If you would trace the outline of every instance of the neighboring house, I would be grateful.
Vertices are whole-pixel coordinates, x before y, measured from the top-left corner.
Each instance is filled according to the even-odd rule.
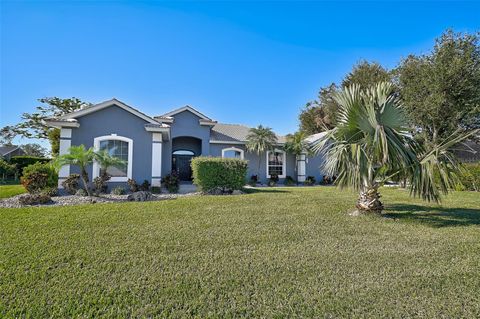
[[[454,152],[457,157],[461,162],[468,163],[476,163],[480,162],[480,144],[477,142],[473,141],[469,140],[471,141],[466,141],[454,147]]]
[[[25,155],[25,153],[19,146],[15,145],[2,145],[4,146],[0,146],[0,157],[5,160],[8,161],[14,156],[20,156]]]
[[[160,116],[150,117],[116,99],[112,99],[48,121],[48,125],[61,129],[60,154],[68,153],[68,148],[73,145],[83,145],[97,149],[104,149],[126,161],[127,165],[123,168],[110,168],[109,172],[112,177],[109,183],[125,183],[130,177],[140,183],[146,180],[156,186],[160,185],[161,178],[174,170],[178,172],[180,179],[186,181],[191,180],[190,160],[196,156],[233,157],[248,160],[248,178],[252,175],[258,175],[261,181],[266,181],[272,173],[277,173],[282,181],[287,175],[302,181],[309,175],[315,176],[318,181],[322,179],[318,168],[321,162],[320,157],[299,158],[299,173],[296,169],[296,157],[281,150],[286,138],[279,136],[276,150],[258,155],[246,151],[246,138],[250,128],[240,125],[219,123],[191,107],[187,106],[171,111]],[[72,173],[78,173],[78,167],[63,166],[59,174],[59,184]],[[92,179],[99,175],[99,166],[94,164],[87,170]]]

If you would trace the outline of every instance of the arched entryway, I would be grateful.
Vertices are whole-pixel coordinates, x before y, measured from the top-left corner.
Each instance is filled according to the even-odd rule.
[[[197,138],[191,137],[183,137],[177,137],[172,139],[172,171],[176,171],[181,181],[188,181],[192,180],[191,161],[193,157],[201,155],[201,140]]]

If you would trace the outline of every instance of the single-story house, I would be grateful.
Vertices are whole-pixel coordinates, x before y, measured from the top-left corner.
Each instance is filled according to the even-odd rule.
[[[231,157],[248,160],[248,178],[252,175],[258,175],[259,180],[265,182],[275,172],[282,181],[287,175],[304,182],[306,176],[314,176],[318,182],[323,176],[319,170],[321,157],[304,155],[297,158],[291,154],[287,154],[282,148],[286,138],[279,135],[277,149],[259,155],[246,151],[246,138],[250,128],[242,125],[219,123],[188,105],[158,116],[151,117],[116,99],[112,99],[48,121],[48,125],[61,129],[60,140],[60,154],[66,154],[70,146],[83,144],[87,148],[104,149],[126,161],[127,165],[122,168],[110,168],[109,173],[112,177],[110,181],[112,187],[116,183],[125,183],[130,177],[140,183],[146,180],[155,186],[159,186],[162,177],[175,171],[179,174],[180,179],[186,181],[191,180],[190,160],[196,156]],[[78,173],[78,167],[63,166],[59,174],[59,184],[72,173]],[[95,163],[87,170],[91,179],[99,175],[99,167]]]
[[[20,156],[25,155],[25,153],[20,146],[14,145],[3,145],[1,146],[0,147],[0,157],[5,160],[8,161],[14,156]]]

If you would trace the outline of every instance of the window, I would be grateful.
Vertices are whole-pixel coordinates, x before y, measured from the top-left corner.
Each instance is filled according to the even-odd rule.
[[[285,178],[286,174],[286,154],[284,151],[276,150],[274,151],[268,151],[267,154],[267,179],[268,177],[269,179],[272,174],[277,174],[279,178]]]
[[[110,182],[120,182],[127,181],[132,175],[132,171],[133,141],[129,138],[113,135],[105,136],[94,138],[94,146],[95,150],[105,150],[111,155],[119,158],[125,161],[125,165],[119,166],[118,167],[114,166],[107,168],[107,172],[111,177]],[[93,178],[94,178],[100,175],[100,166],[94,161],[93,172]]]
[[[232,148],[228,148],[222,149],[222,157],[225,158],[234,158],[243,159],[244,157],[244,151],[241,149],[236,148],[234,147],[230,147]]]

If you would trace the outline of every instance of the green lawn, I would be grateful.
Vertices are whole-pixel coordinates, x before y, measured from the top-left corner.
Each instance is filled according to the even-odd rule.
[[[26,192],[25,188],[21,185],[0,185],[0,199],[5,198],[11,197],[16,195],[25,193]]]
[[[405,190],[382,189],[390,217],[349,217],[345,212],[354,204],[355,195],[329,187],[318,188],[277,188],[240,196],[194,197],[158,202],[111,204],[95,204],[90,206],[13,209],[0,209],[0,317],[247,317],[426,317],[480,317],[480,197],[478,193],[456,193],[445,200],[443,208],[409,198]]]

